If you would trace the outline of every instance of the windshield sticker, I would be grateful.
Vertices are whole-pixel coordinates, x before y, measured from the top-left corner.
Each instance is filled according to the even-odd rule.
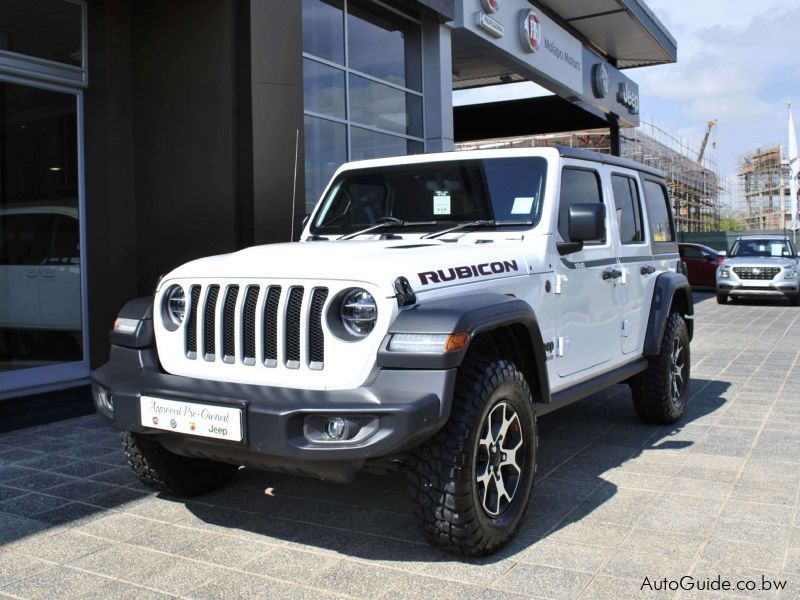
[[[435,191],[433,199],[433,215],[451,215],[451,197],[448,191]]]
[[[519,270],[516,259],[509,261],[506,260],[489,263],[484,263],[476,265],[462,266],[417,273],[422,285],[427,285],[431,283],[442,283],[458,279],[463,279],[475,277],[495,275]]]
[[[513,205],[512,204],[511,214],[530,214],[533,205],[534,197],[515,197]]]

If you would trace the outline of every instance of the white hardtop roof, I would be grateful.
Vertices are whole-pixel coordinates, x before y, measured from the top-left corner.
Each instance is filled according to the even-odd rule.
[[[497,149],[459,151],[406,155],[348,162],[341,166],[336,173],[347,170],[374,168],[391,166],[460,160],[493,159],[508,157],[540,157],[554,159],[559,158],[559,151],[552,147],[537,147],[533,148]]]

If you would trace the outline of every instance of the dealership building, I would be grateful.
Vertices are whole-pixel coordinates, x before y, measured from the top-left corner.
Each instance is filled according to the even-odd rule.
[[[108,359],[108,332],[120,307],[129,299],[151,294],[161,274],[192,258],[234,251],[251,245],[289,240],[297,218],[310,211],[334,169],[347,160],[448,150],[458,141],[608,127],[612,151],[619,149],[619,128],[639,124],[639,88],[627,69],[676,61],[676,42],[643,0],[218,0],[4,0],[0,5],[0,399],[87,383],[90,370]],[[552,94],[529,99],[453,107],[453,90],[521,81],[534,81]]]

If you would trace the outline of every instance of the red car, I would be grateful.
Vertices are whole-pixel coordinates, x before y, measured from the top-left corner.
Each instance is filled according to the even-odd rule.
[[[679,253],[681,258],[686,264],[688,273],[687,276],[691,285],[695,286],[716,287],[716,271],[718,266],[724,262],[724,257],[713,249],[703,245],[691,243],[679,243]]]

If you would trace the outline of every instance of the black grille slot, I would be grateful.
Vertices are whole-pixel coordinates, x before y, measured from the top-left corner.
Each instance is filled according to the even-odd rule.
[[[298,368],[300,363],[300,340],[301,318],[301,308],[304,291],[304,287],[292,287],[289,292],[286,309],[285,332],[285,358],[287,367],[294,368]]]
[[[733,270],[736,275],[741,279],[752,280],[772,280],[780,271],[780,267],[734,267]]]
[[[322,369],[324,361],[324,335],[322,327],[322,314],[324,305],[328,295],[328,288],[315,288],[312,293],[310,305],[308,332],[309,364],[312,369]]]
[[[239,289],[238,285],[228,287],[223,308],[223,361],[231,363],[235,361],[235,329],[236,305]]]
[[[264,306],[264,320],[263,325],[264,349],[265,359],[267,366],[275,366],[277,362],[278,338],[277,339],[278,310],[281,293],[281,287],[277,286],[271,286],[268,290],[267,297]]]
[[[255,364],[256,346],[255,322],[257,302],[260,289],[256,286],[249,286],[246,291],[243,310],[242,337],[243,335],[243,356],[245,364]]]
[[[190,288],[190,304],[189,313],[187,318],[186,335],[186,353],[188,358],[194,359],[197,355],[197,313],[200,294],[200,286],[195,285]]]
[[[204,358],[209,361],[215,360],[215,335],[216,323],[215,318],[216,306],[219,293],[219,285],[213,285],[208,288],[204,312],[204,333],[203,346]]]

